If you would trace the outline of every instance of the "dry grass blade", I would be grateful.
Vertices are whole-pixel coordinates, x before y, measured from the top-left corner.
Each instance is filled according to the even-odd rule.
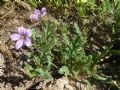
[[[0,18],[2,19],[6,17],[8,15],[13,12],[16,7],[13,8],[7,13],[2,17]]]
[[[16,0],[14,1],[16,2],[26,10],[31,10],[31,6],[25,2],[24,1]]]

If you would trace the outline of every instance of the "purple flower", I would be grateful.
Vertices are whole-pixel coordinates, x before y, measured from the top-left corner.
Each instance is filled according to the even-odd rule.
[[[41,10],[35,9],[32,15],[30,15],[30,19],[31,21],[34,20],[39,20],[39,18],[46,15],[46,8],[44,6]]]
[[[46,9],[47,8],[43,7],[40,12],[41,17],[42,16],[45,16],[46,14]]]
[[[28,29],[23,27],[23,26],[19,27],[18,28],[18,33],[19,34],[15,33],[10,36],[11,40],[16,41],[17,41],[15,47],[17,49],[21,48],[24,44],[25,45],[28,47],[31,46],[31,42],[30,37],[32,36],[32,32]]]
[[[35,9],[34,12],[30,17],[31,20],[39,20],[40,15],[40,11],[37,9]]]

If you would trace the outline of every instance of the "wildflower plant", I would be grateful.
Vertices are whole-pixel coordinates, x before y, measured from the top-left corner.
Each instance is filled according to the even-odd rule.
[[[31,52],[28,52],[27,55],[31,60],[31,62],[34,62],[34,66],[32,63],[32,65],[26,62],[25,65],[25,67],[29,76],[32,77],[37,76],[41,76],[45,78],[50,78],[52,77],[52,73],[54,73],[54,71],[52,71],[52,68],[57,68],[59,74],[62,74],[66,76],[69,75],[84,75],[91,74],[90,69],[90,67],[92,63],[92,56],[90,55],[86,55],[85,51],[84,50],[87,41],[83,34],[81,32],[77,25],[74,28],[75,34],[72,34],[67,27],[67,25],[63,24],[57,25],[54,23],[49,21],[45,21],[42,28],[44,29],[41,32],[34,29],[32,29],[32,32],[33,44],[31,48],[32,49]],[[57,66],[59,65],[55,63],[59,61],[60,62],[62,66]]]
[[[17,41],[15,48],[18,49],[22,47],[24,45],[28,47],[31,46],[30,50],[31,51],[27,52],[27,55],[30,60],[29,62],[25,62],[25,68],[27,72],[27,74],[31,77],[40,76],[44,78],[51,78],[54,71],[52,71],[52,68],[56,68],[57,69],[59,74],[62,74],[66,76],[68,75],[72,76],[73,74],[74,76],[81,75],[91,75],[93,70],[94,70],[93,59],[92,55],[86,55],[85,49],[86,47],[87,39],[86,35],[83,34],[77,25],[76,23],[72,29],[73,29],[74,33],[69,30],[68,25],[63,22],[61,22],[58,24],[48,19],[49,20],[43,20],[41,24],[42,24],[42,30],[36,30],[33,28],[30,30],[21,26],[22,27],[18,27],[18,33],[19,34],[15,33],[10,36],[11,40],[16,41]],[[34,19],[39,20],[39,17],[46,15],[46,8],[42,8],[41,11],[40,11],[36,9],[31,17],[31,19]],[[32,35],[32,47],[30,38]],[[60,65],[56,62],[58,62],[63,66],[58,66]],[[32,33],[31,31],[32,29]]]
[[[58,24],[48,19],[49,20],[43,20],[42,23],[42,31],[35,30],[33,27],[31,30],[30,30],[21,26],[22,27],[18,27],[18,33],[19,34],[15,33],[10,36],[11,40],[16,41],[17,41],[16,44],[15,48],[18,49],[22,47],[24,45],[28,47],[31,46],[31,48],[27,55],[30,60],[30,62],[26,62],[25,64],[25,68],[27,72],[27,73],[30,77],[39,76],[43,77],[44,78],[51,78],[54,71],[52,71],[52,68],[56,68],[57,69],[59,74],[64,74],[65,76],[70,75],[70,76],[75,75],[73,76],[82,75],[91,75],[93,70],[94,70],[93,59],[92,55],[86,55],[85,49],[86,47],[87,39],[86,35],[83,34],[77,25],[76,23],[72,29],[73,29],[74,33],[69,30],[68,25],[63,22],[61,22]],[[39,21],[39,18],[46,15],[46,8],[42,8],[41,11],[35,9],[34,13],[30,16],[31,21],[32,20],[34,19]],[[58,61],[63,66],[59,66],[57,63]],[[32,47],[30,38],[32,35]],[[32,33],[31,31],[32,29]]]
[[[107,55],[115,53],[118,55],[119,51],[110,51],[112,47],[111,45],[101,51],[93,51],[88,54],[87,55],[85,50],[87,46],[87,35],[82,32],[80,28],[77,24],[73,24],[72,31],[67,24],[63,22],[59,22],[59,24],[56,24],[56,21],[52,20],[47,20],[51,18],[46,18],[41,19],[41,17],[43,17],[47,14],[46,9],[44,6],[41,10],[37,9],[34,10],[33,14],[29,17],[32,22],[35,21],[39,22],[41,20],[43,21],[38,24],[41,24],[42,28],[43,29],[39,30],[33,28],[30,30],[22,26],[18,28],[18,33],[13,33],[10,37],[12,41],[17,41],[15,47],[17,50],[21,48],[23,46],[31,47],[27,53],[25,53],[30,61],[25,61],[25,67],[24,67],[30,77],[34,77],[39,76],[45,78],[51,78],[53,73],[56,73],[56,72],[54,72],[53,68],[57,69],[57,73],[68,76],[77,76],[81,75],[88,76],[92,75],[95,79],[107,81],[107,78],[102,78],[99,74],[99,70],[97,74],[96,70],[96,66],[99,61],[100,63],[100,59],[105,57]],[[120,11],[119,13],[120,7],[119,6],[120,1],[118,0],[114,0],[111,2],[108,0],[101,0],[100,8],[96,3],[96,0],[76,0],[74,3],[78,14],[80,17],[85,16],[88,14],[96,16],[97,14],[103,16],[106,12],[106,15],[109,14],[113,15],[116,22],[118,26],[120,25],[119,21]],[[49,2],[54,2],[57,7],[54,8],[56,8],[62,5],[66,5],[67,7],[67,3],[69,4],[72,2],[69,0],[62,1],[60,0],[53,1],[55,0],[50,0]],[[43,0],[42,2],[48,2]],[[35,0],[37,4],[38,1]],[[32,37],[30,41],[30,39],[31,35]],[[31,41],[32,39],[32,43],[31,45]]]
[[[31,20],[39,20],[40,12],[38,9],[35,9],[34,12],[30,17]]]
[[[51,72],[50,74],[51,68],[53,64],[54,54],[53,56],[52,50],[55,46],[56,45],[58,40],[57,41],[57,37],[54,34],[56,30],[53,23],[49,24],[51,23],[47,22],[43,25],[43,30],[44,31],[40,32],[34,29],[32,29],[33,33],[32,31],[33,35],[33,42],[32,49],[34,49],[30,52],[28,52],[28,57],[32,59],[34,62],[35,67],[33,67],[28,63],[26,63],[26,67],[25,67],[28,72],[28,74],[30,77],[35,76],[41,76],[45,78],[50,78],[51,76]],[[31,68],[28,68],[29,67]]]
[[[31,16],[30,14],[30,20],[32,21],[36,20],[34,21],[38,21],[40,18],[41,17],[42,17],[46,15],[46,8],[44,6],[41,10],[37,9],[36,8]]]
[[[13,33],[10,37],[12,41],[17,41],[15,47],[17,49],[19,49],[24,45],[28,47],[31,46],[31,42],[30,38],[32,35],[32,34],[31,30],[28,29],[23,27],[23,26],[19,27],[18,28],[18,33]]]
[[[76,76],[79,75],[84,75],[91,74],[90,69],[91,64],[92,66],[92,56],[90,55],[86,55],[85,51],[84,50],[86,46],[87,41],[87,37],[82,34],[84,33],[82,33],[77,25],[75,25],[74,28],[74,34],[73,34],[69,36],[71,33],[67,30],[68,32],[66,33],[62,33],[63,41],[62,45],[59,48],[59,52],[61,56],[61,62],[65,65],[61,68],[65,68],[66,67],[66,69],[64,69],[64,72],[67,73],[68,71],[69,69],[69,74],[67,75],[71,74]],[[69,34],[67,34],[67,33],[69,32]],[[68,67],[68,70],[67,69]]]

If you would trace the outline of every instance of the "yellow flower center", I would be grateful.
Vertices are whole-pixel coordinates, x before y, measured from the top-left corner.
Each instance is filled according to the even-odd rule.
[[[25,35],[21,35],[21,39],[25,39]]]

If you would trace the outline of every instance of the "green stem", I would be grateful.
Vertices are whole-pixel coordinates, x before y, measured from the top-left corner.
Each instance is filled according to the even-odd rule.
[[[59,67],[55,65],[55,64],[51,62],[52,65],[58,69],[59,69]]]

